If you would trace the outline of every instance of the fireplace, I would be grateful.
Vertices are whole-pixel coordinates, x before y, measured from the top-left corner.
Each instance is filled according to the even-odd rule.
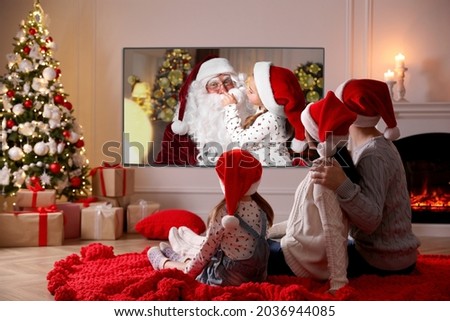
[[[412,223],[439,224],[450,224],[450,133],[424,133],[405,137],[394,142],[400,153],[405,169],[411,202],[412,216]]]

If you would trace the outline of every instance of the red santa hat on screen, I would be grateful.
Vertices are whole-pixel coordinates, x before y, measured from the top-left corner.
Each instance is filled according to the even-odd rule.
[[[172,130],[175,134],[183,135],[187,133],[189,129],[187,125],[183,120],[186,109],[187,97],[190,87],[193,81],[198,81],[205,82],[214,77],[220,74],[229,73],[235,74],[235,71],[227,59],[213,56],[208,56],[193,68],[183,84],[179,92],[179,101],[178,118],[171,124]]]
[[[307,132],[318,142],[317,150],[320,155],[326,157],[332,157],[336,152],[336,147],[346,143],[348,138],[348,130],[350,126],[355,120],[357,115],[346,107],[335,95],[332,91],[328,91],[326,97],[314,103],[309,103],[301,115],[301,120]]]
[[[287,119],[295,131],[293,139],[291,143],[291,149],[296,152],[302,152],[306,147],[304,132],[304,128],[301,122],[300,116],[305,106],[305,100],[303,92],[295,75],[288,69],[281,67],[275,66],[270,62],[255,62],[253,73],[256,87],[260,98],[265,107],[272,113],[276,115]]]
[[[238,207],[238,204],[241,198],[246,195],[251,195],[256,192],[260,182],[262,174],[262,165],[250,152],[237,148],[235,148],[222,154],[219,158],[215,167],[225,198],[226,210],[228,214],[222,218],[222,225],[227,229],[234,228],[239,225],[239,221],[234,215]]]
[[[376,126],[381,117],[387,126],[384,132],[384,138],[391,140],[395,140],[400,137],[400,133],[395,116],[394,110],[390,93],[386,83],[377,80],[369,79],[351,79],[339,85],[335,92],[336,95],[347,107],[358,115],[354,123],[355,126],[362,127],[371,127]]]

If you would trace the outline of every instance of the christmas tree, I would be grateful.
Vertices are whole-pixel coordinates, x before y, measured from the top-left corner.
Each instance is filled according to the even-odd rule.
[[[88,180],[89,172],[88,161],[86,157],[81,126],[77,122],[73,114],[73,108],[61,82],[62,73],[58,62],[52,56],[56,44],[50,35],[46,25],[47,18],[38,0],[36,1],[26,20],[21,22],[19,31],[14,38],[14,52],[7,55],[7,72],[0,80],[0,137],[1,141],[0,162],[0,191],[3,195],[10,196],[15,194],[19,188],[36,187],[56,190],[57,198],[65,197],[70,201],[87,195],[90,184]]]
[[[151,101],[152,111],[150,116],[153,120],[158,119],[168,122],[172,121],[176,107],[178,103],[178,93],[184,81],[192,69],[191,62],[192,57],[185,49],[171,49],[166,51],[165,59],[156,76],[151,96]]]
[[[324,79],[324,71],[323,64],[319,63],[308,62],[305,64],[301,64],[294,70],[294,74],[298,77],[297,78],[305,96],[306,102],[309,103],[315,102],[319,100],[323,97]]]

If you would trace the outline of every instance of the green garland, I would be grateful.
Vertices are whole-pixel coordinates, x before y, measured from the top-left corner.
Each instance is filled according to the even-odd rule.
[[[307,103],[315,102],[319,100],[323,97],[324,78],[323,77],[323,64],[317,63],[307,62],[306,64],[302,64],[297,67],[294,72],[304,93],[305,97]]]

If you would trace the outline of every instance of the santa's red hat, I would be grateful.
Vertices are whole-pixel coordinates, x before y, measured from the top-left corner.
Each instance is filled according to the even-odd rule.
[[[237,148],[225,152],[219,157],[215,168],[221,184],[225,197],[226,210],[228,214],[222,219],[222,223],[225,228],[229,228],[238,227],[239,223],[238,219],[234,215],[238,207],[238,203],[243,196],[253,194],[256,192],[260,182],[262,174],[262,165],[250,152]]]
[[[309,103],[301,115],[301,120],[306,130],[315,141],[319,142],[317,149],[320,155],[326,157],[330,157],[334,155],[338,146],[345,145],[348,139],[348,130],[350,126],[355,120],[357,115],[346,107],[335,95],[332,91],[328,91],[326,97],[314,103]]]
[[[381,117],[387,126],[384,132],[384,137],[390,140],[395,140],[400,137],[400,133],[395,116],[392,100],[389,90],[385,82],[371,79],[351,79],[339,85],[335,92],[336,96],[351,110],[358,114],[357,118],[353,124],[358,127],[372,127],[377,125]]]
[[[291,143],[291,149],[296,152],[302,152],[306,147],[304,132],[304,128],[300,120],[301,113],[305,107],[305,100],[303,92],[296,77],[293,72],[285,68],[272,65],[272,62],[255,62],[253,74],[257,91],[262,102],[267,109],[274,114],[281,117],[286,118],[294,129],[294,137]]]
[[[171,124],[172,130],[175,134],[183,135],[187,133],[189,129],[187,125],[183,120],[186,108],[187,96],[190,87],[193,81],[200,81],[205,82],[212,78],[224,73],[230,74],[235,74],[235,71],[227,59],[213,56],[209,56],[196,65],[194,67],[183,84],[179,92],[179,101],[178,118]]]

